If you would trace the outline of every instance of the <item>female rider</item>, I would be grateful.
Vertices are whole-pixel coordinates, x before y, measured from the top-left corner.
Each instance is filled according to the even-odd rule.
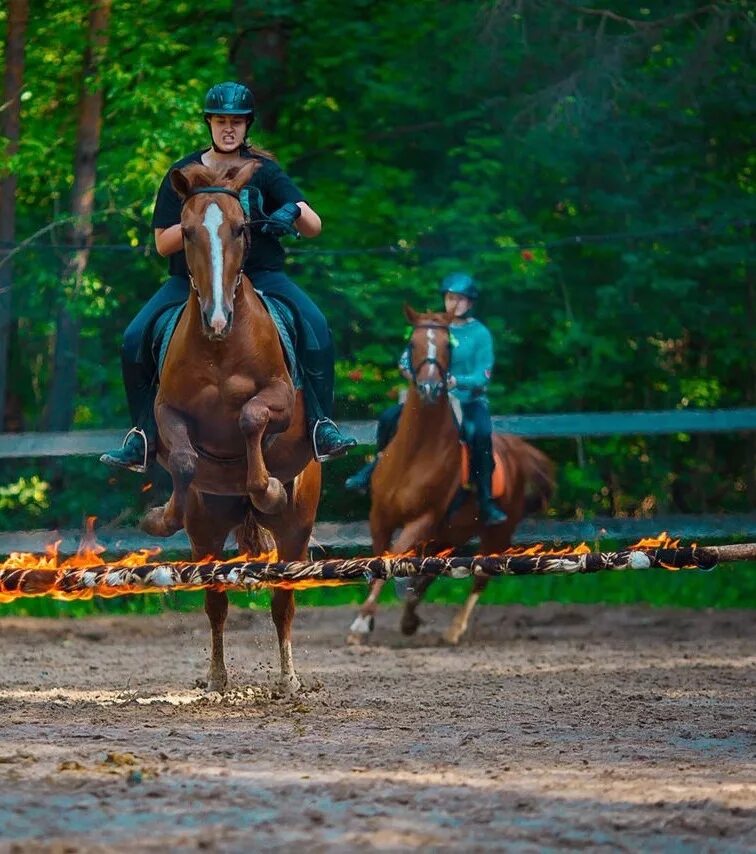
[[[485,325],[470,315],[479,294],[478,287],[469,273],[451,273],[443,279],[440,289],[447,314],[454,315],[450,325],[451,351],[450,374],[448,380],[449,393],[460,402],[463,417],[462,436],[470,449],[472,474],[477,489],[480,518],[485,525],[496,525],[506,521],[507,516],[492,497],[491,480],[493,472],[492,427],[486,390],[490,380],[494,360],[491,334]],[[401,405],[394,405],[379,416],[377,436],[377,457],[344,482],[347,488],[359,491],[369,488],[371,476],[381,452],[394,436],[401,412]],[[407,380],[412,381],[409,349],[405,349],[399,363],[400,370]]]
[[[210,132],[212,147],[193,152],[172,165],[159,187],[152,223],[158,254],[169,257],[169,277],[125,329],[122,351],[122,371],[133,426],[121,448],[102,455],[102,463],[143,472],[155,453],[156,429],[153,412],[156,389],[156,365],[148,342],[156,318],[169,306],[184,303],[189,295],[189,280],[180,222],[182,202],[170,183],[170,171],[198,162],[216,170],[251,157],[262,162],[249,183],[252,197],[258,199],[261,210],[252,213],[252,219],[266,219],[262,228],[253,228],[244,270],[257,290],[284,300],[297,318],[298,354],[303,367],[306,408],[315,455],[320,461],[342,454],[357,441],[342,434],[332,420],[335,357],[328,323],[316,304],[284,273],[284,252],[278,237],[298,232],[306,237],[316,237],[321,231],[321,219],[305,200],[304,195],[267,152],[247,143],[246,137],[256,115],[252,92],[241,83],[226,82],[212,86],[205,97],[204,118]]]

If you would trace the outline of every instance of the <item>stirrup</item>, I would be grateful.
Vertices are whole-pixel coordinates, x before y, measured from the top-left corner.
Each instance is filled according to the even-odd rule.
[[[144,473],[147,471],[148,455],[148,440],[145,431],[138,427],[132,427],[128,432],[125,437],[122,444],[122,448],[124,448],[129,438],[133,434],[138,435],[142,440],[144,448],[143,462],[142,465],[135,465],[130,469],[138,473]]]
[[[312,443],[315,460],[320,463],[328,461],[332,458],[332,454],[322,454],[318,446],[316,437],[318,429],[322,424],[331,424],[337,432],[341,435],[338,426],[329,418],[323,417],[317,419],[312,430]],[[341,452],[342,453],[346,453],[348,447]]]

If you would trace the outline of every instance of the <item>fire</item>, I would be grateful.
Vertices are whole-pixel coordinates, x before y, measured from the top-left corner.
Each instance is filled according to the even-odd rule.
[[[655,537],[643,538],[628,548],[635,549],[647,549],[658,548],[671,549],[679,547],[680,539],[671,539],[669,535],[666,531],[659,534]],[[691,545],[695,547],[695,543]]]
[[[28,553],[13,553],[0,564],[0,604],[25,596],[51,596],[58,599],[88,599],[95,595],[109,597],[133,593],[158,592],[168,590],[198,590],[213,586],[213,571],[197,574],[197,567],[235,565],[242,563],[275,564],[281,560],[275,548],[256,554],[245,553],[222,560],[207,555],[200,560],[174,561],[161,563],[155,559],[161,550],[144,548],[117,559],[103,559],[104,547],[97,543],[94,531],[95,517],[90,517],[76,554],[65,558],[59,554],[60,540],[48,546],[43,555]],[[495,558],[582,555],[592,553],[585,542],[577,546],[569,545],[555,549],[542,544],[514,547],[490,556]],[[677,549],[680,542],[664,532],[655,537],[642,539],[628,550]],[[275,584],[292,589],[311,589],[317,586],[335,586],[344,583],[340,580],[305,578],[297,581],[280,581]],[[413,550],[401,553],[385,553],[382,558],[392,561],[418,557],[418,551]],[[454,557],[454,549],[445,549],[432,556],[441,559]],[[147,567],[148,572],[134,575],[118,570],[130,570]],[[144,577],[169,579],[149,582],[145,587]],[[261,582],[259,586],[271,586],[272,582]],[[217,589],[227,589],[220,581]],[[101,567],[108,567],[104,572],[97,572]],[[420,556],[425,551],[421,545]],[[177,571],[184,573],[178,578]]]

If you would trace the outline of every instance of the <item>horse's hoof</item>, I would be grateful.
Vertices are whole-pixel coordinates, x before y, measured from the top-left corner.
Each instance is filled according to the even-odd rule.
[[[350,627],[346,641],[348,645],[361,645],[366,641],[368,636],[374,629],[375,620],[373,615],[365,615],[358,613]]]
[[[400,627],[401,632],[406,636],[414,635],[419,627],[423,622],[419,616],[414,612],[407,613],[405,612],[401,618]]]
[[[444,642],[448,645],[453,646],[457,646],[461,639],[463,633],[456,630],[452,628],[446,630],[442,635]]]
[[[151,536],[164,537],[169,536],[166,529],[164,518],[164,507],[161,506],[149,509],[140,522],[140,529]]]
[[[283,484],[276,478],[270,477],[266,491],[261,493],[258,491],[249,493],[250,500],[254,507],[261,513],[268,515],[276,515],[282,512],[286,507],[288,502],[288,498]]]
[[[224,694],[228,686],[228,679],[226,670],[215,672],[211,669],[207,676],[206,687],[208,691]]]
[[[281,675],[276,682],[275,689],[275,694],[280,697],[289,698],[296,696],[301,691],[302,685],[297,675],[293,673],[288,675]]]

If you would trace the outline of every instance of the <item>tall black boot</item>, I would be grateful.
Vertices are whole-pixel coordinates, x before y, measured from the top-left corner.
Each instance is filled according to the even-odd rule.
[[[133,426],[126,436],[121,448],[106,452],[100,457],[100,461],[108,465],[143,473],[155,458],[156,449],[157,427],[154,414],[154,407],[157,391],[156,377],[147,381],[148,374],[143,365],[133,365],[124,361],[122,366],[128,404]]]
[[[304,372],[304,393],[309,432],[312,438],[313,448],[316,459],[321,462],[343,454],[350,448],[356,446],[357,440],[353,437],[344,435],[332,420],[334,384],[334,363],[332,346],[321,350],[311,349],[304,351],[302,361]]]
[[[490,439],[487,443],[477,442],[470,448],[473,477],[476,485],[479,509],[479,519],[486,526],[491,526],[501,524],[507,521],[508,516],[492,497],[492,479],[494,462]]]
[[[377,456],[360,468],[356,473],[345,480],[344,485],[346,489],[364,493],[369,490],[372,475],[378,463],[379,457]]]

